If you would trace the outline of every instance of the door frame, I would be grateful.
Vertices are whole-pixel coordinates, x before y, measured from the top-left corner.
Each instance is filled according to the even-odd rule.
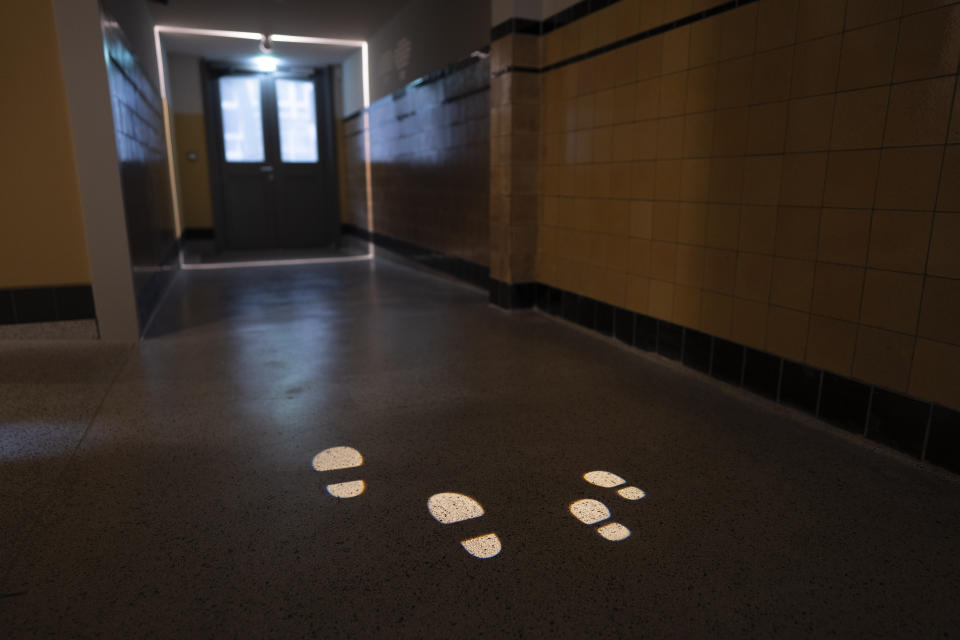
[[[336,220],[330,223],[333,237],[339,240],[340,208],[339,180],[335,130],[328,130],[336,127],[333,99],[332,73],[330,67],[312,68],[301,72],[295,71],[259,72],[248,67],[202,60],[202,87],[205,115],[205,123],[212,209],[213,213],[215,246],[218,253],[224,249],[228,221],[224,198],[224,176],[223,172],[224,150],[218,79],[226,75],[248,75],[258,77],[261,82],[278,78],[311,79],[315,85],[315,116],[317,128],[318,160],[316,164],[322,189],[335,214]],[[268,164],[271,153],[276,157],[276,164],[281,165],[277,107],[275,103],[275,87],[265,93],[261,85],[261,97],[270,97],[270,104],[262,103],[261,112],[265,158],[262,164]],[[282,169],[278,166],[275,170],[278,174]],[[269,126],[276,121],[277,127]]]
[[[300,35],[255,33],[157,24],[153,28],[156,57],[160,82],[161,96],[163,100],[164,121],[169,172],[171,177],[171,191],[175,207],[175,226],[178,236],[183,232],[179,208],[179,178],[176,168],[173,142],[174,138],[168,87],[166,52],[162,38],[163,34],[186,34],[197,36],[261,41],[268,37],[274,42],[283,42],[359,49],[361,56],[361,72],[363,137],[366,214],[367,229],[370,234],[375,234],[373,207],[370,120],[370,73],[369,46],[368,41]],[[369,260],[375,258],[375,246],[371,241],[366,255],[329,258],[315,258],[268,260],[232,263],[185,264],[181,250],[179,261],[181,270],[199,270],[244,267],[264,267],[287,264],[309,264]]]

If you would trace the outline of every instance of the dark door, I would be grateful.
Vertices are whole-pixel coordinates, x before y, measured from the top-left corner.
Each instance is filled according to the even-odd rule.
[[[336,168],[332,134],[333,116],[330,99],[330,73],[324,68],[308,76],[243,72],[208,67],[208,105],[217,117],[211,119],[210,136],[218,141],[213,177],[214,183],[217,247],[223,251],[322,247],[335,244],[339,234]]]

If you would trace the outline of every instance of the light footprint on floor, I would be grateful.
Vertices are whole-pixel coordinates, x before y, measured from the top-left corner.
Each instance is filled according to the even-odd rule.
[[[631,501],[641,500],[646,495],[644,491],[634,486],[621,486],[626,484],[626,480],[616,474],[606,471],[591,471],[584,474],[584,479],[591,484],[604,488],[611,488],[622,487],[615,492],[622,498]],[[605,504],[597,500],[589,499],[582,499],[572,502],[569,508],[572,515],[585,525],[592,525],[609,520],[611,516],[610,510]],[[629,537],[632,533],[627,527],[617,522],[609,522],[600,526],[596,530],[599,535],[610,541],[620,541]]]
[[[325,472],[360,467],[363,463],[363,458],[359,451],[353,448],[345,446],[338,446],[323,450],[314,456],[312,463],[313,468],[319,472]],[[329,494],[338,498],[344,499],[357,497],[365,491],[365,482],[361,480],[355,480],[327,485],[326,489]]]
[[[452,524],[483,516],[485,512],[479,502],[472,498],[463,494],[452,492],[445,492],[432,495],[428,500],[428,509],[431,515],[439,522],[445,525]],[[493,557],[500,553],[502,546],[500,539],[494,532],[462,540],[461,544],[466,551],[477,558],[485,559]]]

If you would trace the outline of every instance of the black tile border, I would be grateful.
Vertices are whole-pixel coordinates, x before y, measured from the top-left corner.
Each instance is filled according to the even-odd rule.
[[[91,285],[66,285],[58,286],[0,289],[0,325],[92,319],[96,318],[92,289]]]
[[[729,0],[715,6],[641,32],[625,38],[537,69],[529,67],[509,67],[496,73],[495,75],[512,71],[537,72],[545,72],[594,57],[639,41],[659,35],[758,1],[759,0]],[[494,27],[491,31],[491,42],[514,33],[522,33],[542,36],[613,4],[621,0],[584,0],[540,22],[539,35],[530,24],[536,21],[512,18]],[[523,21],[523,31],[517,30],[517,21]]]
[[[429,268],[440,271],[456,278],[485,289],[490,288],[492,282],[489,276],[489,270],[487,266],[474,263],[460,258],[454,257],[379,233],[370,231],[352,224],[342,224],[341,229],[342,234],[355,236],[407,258]]]
[[[535,298],[538,292],[536,284],[531,282],[519,283],[507,283],[491,278],[489,282],[489,302],[504,309],[522,309],[534,307],[537,302]]]
[[[513,17],[495,26],[491,30],[491,42],[495,41],[508,35],[515,34],[540,35],[541,31],[541,22],[536,20]]]
[[[212,228],[184,228],[181,234],[181,241],[186,240],[211,240],[215,239],[215,230]]]
[[[784,358],[779,356],[544,284],[522,283],[521,287],[535,287],[535,291],[525,294],[540,311],[593,330],[602,335],[634,348],[660,354],[697,371],[815,417],[838,428],[851,432],[953,472],[960,473],[960,412]]]
[[[927,440],[924,445],[925,451],[925,460],[960,474],[960,412],[933,405],[931,412],[930,425],[927,431]]]

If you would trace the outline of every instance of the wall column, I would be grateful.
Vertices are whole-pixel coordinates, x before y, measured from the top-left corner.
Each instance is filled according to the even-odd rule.
[[[100,23],[100,10],[97,0],[53,0],[77,169],[97,320],[101,338],[108,340],[135,341],[140,338],[118,160]]]
[[[519,1],[494,3],[491,51],[491,68],[490,248],[491,302],[506,309],[533,306],[536,277],[537,236],[540,183],[540,81],[539,2]]]

